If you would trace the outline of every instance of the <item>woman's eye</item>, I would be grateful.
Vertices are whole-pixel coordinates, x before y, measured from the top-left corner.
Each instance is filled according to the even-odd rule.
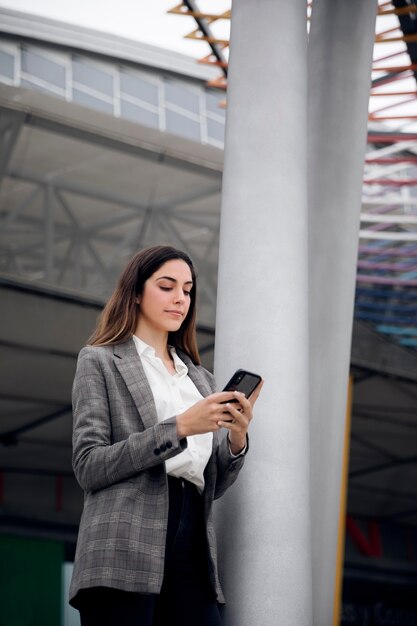
[[[191,292],[189,291],[184,291],[184,295],[186,296],[190,296]]]
[[[160,289],[164,291],[170,291],[173,289],[170,287],[160,286]]]

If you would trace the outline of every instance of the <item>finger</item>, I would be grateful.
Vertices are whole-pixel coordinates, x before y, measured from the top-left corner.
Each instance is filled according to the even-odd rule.
[[[231,420],[219,420],[217,423],[219,427],[225,428],[232,432],[239,432],[237,433],[247,432],[248,427],[248,423],[246,420],[242,420],[238,421],[239,420],[235,418]],[[239,413],[239,414],[242,419],[242,414]]]
[[[263,379],[260,383],[251,395],[250,394],[249,400],[252,406],[252,408],[254,404],[259,396],[259,395],[264,384],[264,380]]]
[[[211,395],[212,400],[219,403],[224,403],[229,401],[233,399],[234,397],[234,391],[222,391]]]
[[[222,419],[217,422],[220,428],[221,427],[228,429],[230,431],[241,431],[243,427],[244,428],[248,428],[245,424],[242,428],[242,426],[237,420],[237,419],[230,414],[231,419]]]
[[[232,405],[239,411],[240,415],[244,416],[248,423],[252,419],[253,413],[252,406],[251,402],[247,399],[243,393],[239,393],[235,396],[239,403]]]
[[[215,406],[215,410],[220,413],[229,413],[229,409],[226,407],[230,404],[234,409],[239,411],[242,412],[242,409],[240,404],[237,400],[237,398],[233,395],[231,399],[229,399],[229,401],[219,403]]]
[[[241,392],[235,391],[234,394],[235,394],[235,398],[244,411],[246,410],[246,411],[251,409],[251,404],[247,398],[246,398],[245,394]]]
[[[238,426],[242,426],[247,427],[248,424],[251,418],[251,413],[245,413],[240,410],[234,405],[230,403],[226,404],[227,411],[230,415],[232,419],[231,422],[237,424]],[[225,421],[227,420],[222,420]]]

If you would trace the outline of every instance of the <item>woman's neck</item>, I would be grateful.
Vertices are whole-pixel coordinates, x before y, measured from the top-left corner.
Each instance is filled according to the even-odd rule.
[[[156,355],[163,360],[170,357],[168,349],[168,333],[162,333],[146,327],[142,325],[138,324],[135,333],[139,338],[154,349]]]

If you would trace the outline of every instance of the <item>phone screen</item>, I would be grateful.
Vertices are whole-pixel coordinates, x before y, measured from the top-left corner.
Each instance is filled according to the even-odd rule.
[[[251,395],[261,380],[261,378],[259,375],[243,370],[237,370],[225,387],[223,391],[238,391],[244,393],[247,398]]]

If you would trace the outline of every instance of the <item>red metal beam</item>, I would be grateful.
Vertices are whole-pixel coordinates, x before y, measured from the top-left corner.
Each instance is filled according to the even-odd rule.
[[[363,182],[364,184],[371,185],[376,184],[384,186],[392,186],[396,187],[411,186],[417,186],[417,179],[398,179],[378,178],[373,179],[364,179]]]
[[[408,141],[417,142],[417,133],[392,133],[386,134],[368,133],[368,143],[399,143],[404,141]]]
[[[417,156],[413,157],[414,156],[400,156],[398,157],[384,157],[366,158],[365,161],[367,163],[386,164],[403,163],[417,163]]]

